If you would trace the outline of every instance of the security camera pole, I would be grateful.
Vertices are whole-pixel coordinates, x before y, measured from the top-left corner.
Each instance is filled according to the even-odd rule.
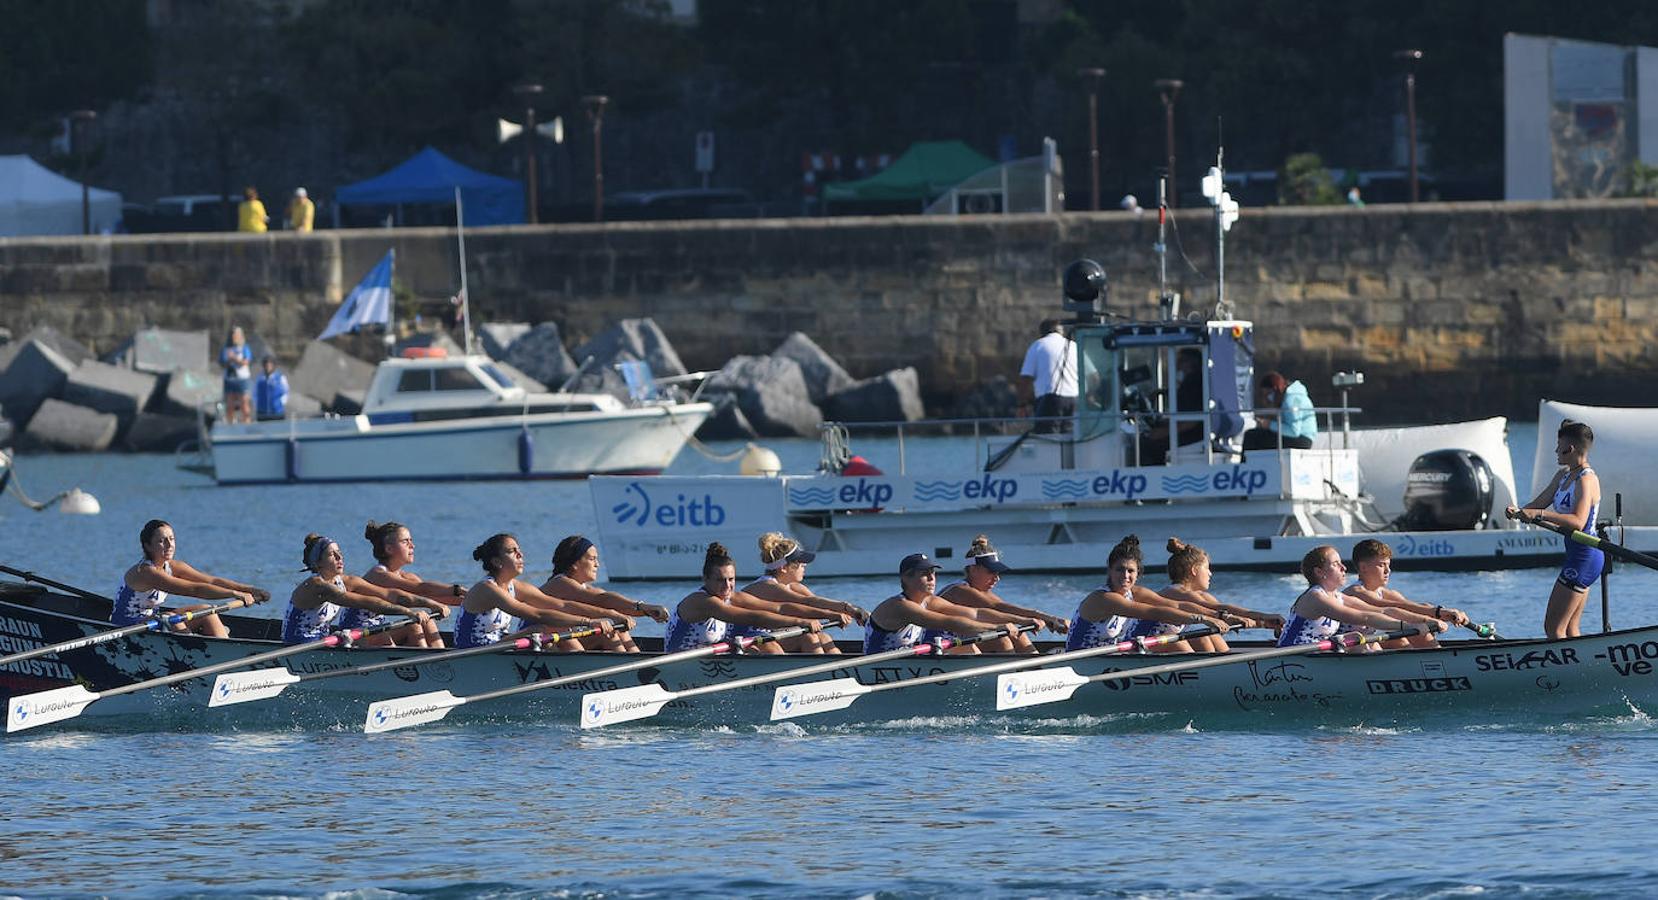
[[[526,106],[524,126],[521,135],[524,146],[526,165],[526,221],[530,224],[538,224],[538,194],[535,143],[536,130],[535,113],[535,102],[544,90],[540,83],[523,83],[512,87],[513,93],[520,97]]]
[[[71,126],[71,139],[74,149],[77,154],[82,193],[83,235],[90,235],[90,206],[87,165],[87,146],[91,124],[97,117],[96,111],[85,109],[70,112]]]

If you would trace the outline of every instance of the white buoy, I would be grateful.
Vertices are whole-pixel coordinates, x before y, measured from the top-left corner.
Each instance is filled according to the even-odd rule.
[[[781,462],[777,454],[765,447],[750,443],[740,462],[740,473],[746,476],[754,476],[777,477],[781,472]]]
[[[94,496],[77,488],[72,488],[64,493],[59,504],[60,511],[66,514],[81,515],[96,515],[101,513],[101,504]]]

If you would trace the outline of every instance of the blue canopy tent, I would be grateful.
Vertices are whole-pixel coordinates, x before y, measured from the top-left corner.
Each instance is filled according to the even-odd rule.
[[[432,147],[426,148],[382,175],[340,188],[336,193],[337,203],[343,206],[356,205],[395,206],[413,204],[453,205],[455,187],[460,188],[465,208],[465,219],[468,226],[519,224],[526,222],[523,182],[476,171],[454,161]]]

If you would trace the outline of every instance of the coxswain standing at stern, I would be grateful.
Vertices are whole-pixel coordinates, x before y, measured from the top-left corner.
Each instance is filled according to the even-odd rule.
[[[1592,532],[1602,494],[1598,477],[1589,465],[1588,458],[1594,439],[1593,431],[1588,424],[1566,420],[1557,430],[1556,461],[1561,467],[1545,489],[1522,510],[1509,506],[1504,513],[1510,519],[1538,519],[1583,532]],[[1545,617],[1545,631],[1551,639],[1580,636],[1579,624],[1589,588],[1599,577],[1604,566],[1604,551],[1567,539],[1565,543],[1566,558],[1550,594]]]

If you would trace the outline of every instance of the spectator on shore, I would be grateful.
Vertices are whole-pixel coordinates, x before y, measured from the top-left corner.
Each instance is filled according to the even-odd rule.
[[[238,206],[238,232],[262,233],[267,231],[269,219],[266,209],[259,199],[256,188],[249,186],[244,189],[244,200]]]
[[[1030,346],[1022,364],[1018,386],[1020,401],[1019,416],[1033,416],[1050,421],[1039,421],[1034,430],[1040,433],[1060,432],[1068,427],[1061,419],[1073,416],[1078,392],[1076,345],[1062,332],[1061,319],[1052,318],[1043,320],[1040,326],[1041,337]]]
[[[226,423],[252,422],[252,411],[250,397],[252,386],[251,360],[252,352],[246,341],[243,329],[237,326],[231,328],[226,344],[221,350],[220,360],[224,373],[223,383],[225,418]]]
[[[306,188],[298,186],[288,207],[286,216],[288,227],[295,232],[308,233],[313,230],[315,211],[314,203],[309,200]]]
[[[283,418],[285,414],[285,402],[289,392],[288,382],[285,375],[278,369],[275,358],[268,355],[262,358],[263,373],[256,380],[254,391],[255,408],[258,419],[262,420]]]
[[[1277,407],[1278,416],[1257,415],[1257,428],[1245,433],[1244,450],[1273,450],[1280,446],[1279,434],[1283,435],[1281,445],[1285,448],[1310,449],[1317,434],[1316,413],[1305,386],[1300,381],[1287,381],[1283,375],[1275,371],[1269,371],[1258,382],[1260,404],[1265,407]]]

